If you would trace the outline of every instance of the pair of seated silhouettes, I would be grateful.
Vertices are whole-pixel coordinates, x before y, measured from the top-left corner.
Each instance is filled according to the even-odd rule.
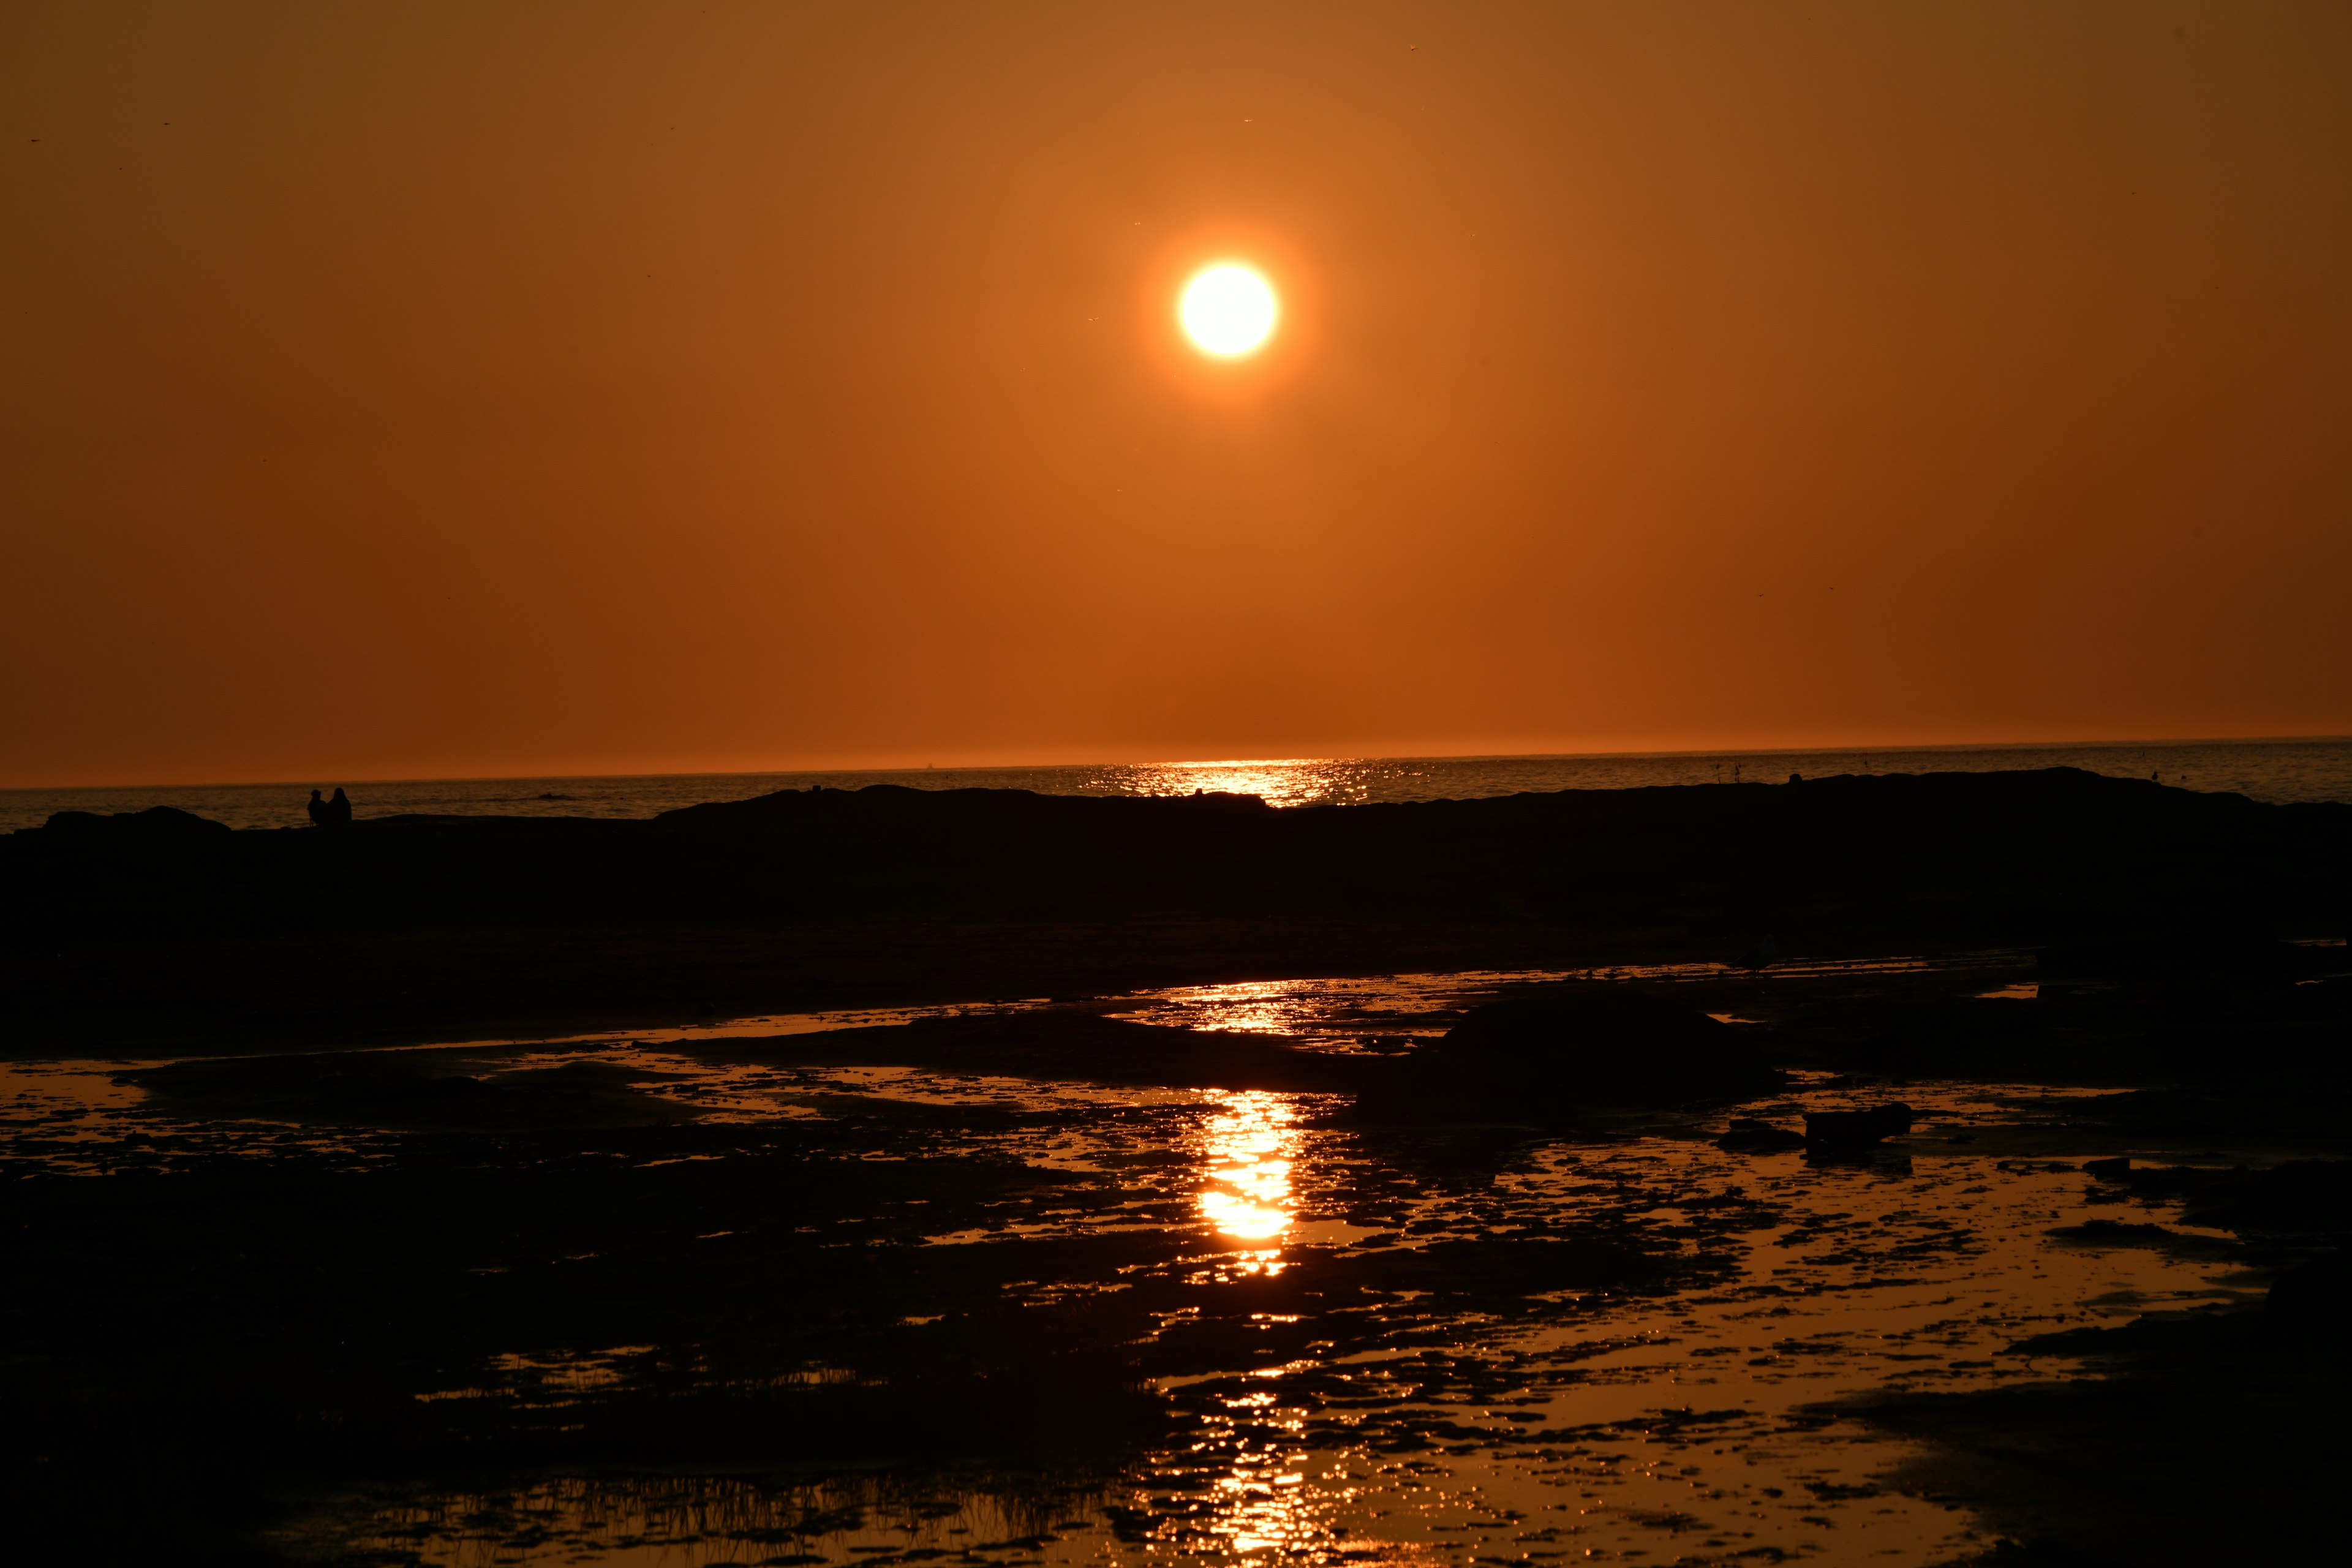
[[[307,809],[310,823],[320,826],[348,826],[352,821],[352,807],[343,789],[339,786],[334,790],[331,799],[322,799],[319,790],[312,789]]]

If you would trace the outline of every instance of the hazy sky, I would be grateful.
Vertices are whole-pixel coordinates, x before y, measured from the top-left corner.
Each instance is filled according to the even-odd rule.
[[[0,6],[0,784],[2352,732],[2352,9],[2342,4],[72,4]],[[1283,328],[1254,360],[1211,363],[1178,338],[1173,296],[1192,268],[1253,260],[1282,293]]]

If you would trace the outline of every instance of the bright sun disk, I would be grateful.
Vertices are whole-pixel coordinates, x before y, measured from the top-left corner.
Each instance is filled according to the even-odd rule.
[[[1202,270],[1187,283],[1180,299],[1178,314],[1185,333],[1203,353],[1221,357],[1236,357],[1255,352],[1272,334],[1278,314],[1278,304],[1272,287],[1262,275],[1247,266],[1222,262]]]

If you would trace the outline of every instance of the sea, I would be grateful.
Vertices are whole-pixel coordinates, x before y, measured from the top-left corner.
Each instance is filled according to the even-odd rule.
[[[310,789],[344,787],[361,819],[420,813],[645,818],[672,808],[815,786],[850,790],[880,784],[926,789],[1020,789],[1055,795],[1158,795],[1222,791],[1255,795],[1281,807],[1503,796],[1514,794],[1720,783],[1782,783],[1790,777],[2073,767],[2206,792],[2236,793],[2264,803],[2352,802],[2352,737],[1874,749],[1437,757],[1247,759],[975,768],[396,780],[320,779],[281,782],[0,790],[0,832],[39,826],[56,811],[120,813],[169,805],[242,829],[302,826]]]

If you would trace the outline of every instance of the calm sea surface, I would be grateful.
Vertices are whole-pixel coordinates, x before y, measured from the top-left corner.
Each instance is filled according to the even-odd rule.
[[[310,788],[345,786],[361,817],[421,813],[643,817],[675,807],[816,785],[847,789],[879,784],[927,788],[1013,788],[1070,795],[1167,795],[1205,790],[1256,794],[1279,806],[1496,796],[1517,793],[1743,781],[1782,782],[1789,774],[1906,773],[2068,766],[2275,802],[2352,801],[2352,738],[1871,750],[1438,758],[1304,758],[999,768],[401,781],[316,780],[268,784],[214,784],[0,791],[0,831],[39,826],[57,810],[124,812],[166,804],[241,827],[301,826]]]

